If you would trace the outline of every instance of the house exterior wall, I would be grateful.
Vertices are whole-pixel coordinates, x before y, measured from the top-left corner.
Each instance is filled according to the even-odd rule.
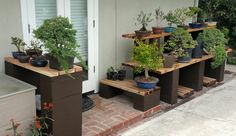
[[[22,31],[20,5],[20,0],[0,0],[0,72],[3,73],[4,73],[4,57],[6,56],[10,56],[12,51],[15,51],[16,49],[12,44],[11,46],[11,41],[10,37],[14,36],[21,37],[22,37]]]
[[[145,12],[152,12],[160,6],[165,13],[176,8],[186,7],[190,6],[194,6],[194,0],[164,0],[166,1],[160,0],[99,0],[99,78],[101,79],[106,77],[106,71],[108,67],[113,66],[119,68],[122,62],[126,61],[126,60],[130,59],[130,54],[132,50],[133,42],[132,40],[122,38],[122,34],[134,32],[134,30],[138,30],[141,26],[135,26],[135,19],[138,13],[142,10]],[[155,26],[155,20],[148,27],[149,30],[153,26]],[[163,22],[162,26],[166,26],[166,22]],[[195,1],[197,5],[197,0],[195,0]]]

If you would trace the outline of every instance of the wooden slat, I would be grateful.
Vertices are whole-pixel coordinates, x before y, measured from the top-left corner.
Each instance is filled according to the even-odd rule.
[[[143,37],[142,36],[141,40],[150,39],[155,39],[167,36],[170,36],[171,33],[167,33],[163,32],[162,34],[150,34],[149,36]],[[202,28],[198,28],[194,29],[190,28],[189,27],[188,32],[195,32],[203,30],[209,28],[214,28],[212,27],[204,27]],[[123,34],[122,37],[125,38],[133,39],[137,37],[136,36],[135,33],[132,33],[128,34]]]
[[[194,90],[191,88],[186,87],[182,86],[179,86],[178,89],[178,97],[182,99],[186,98],[194,94]]]
[[[211,86],[215,84],[216,84],[216,79],[208,77],[204,77],[203,81],[203,85],[207,87]]]
[[[161,88],[157,87],[154,89],[147,90],[143,89],[137,87],[135,81],[133,80],[122,80],[124,81],[115,80],[117,81],[105,79],[103,80],[101,80],[100,83],[102,83],[102,84],[117,88],[125,91],[137,94],[144,96],[151,94],[152,92],[156,90],[161,90],[159,89]]]
[[[65,73],[65,71],[60,71],[53,69],[49,68],[49,66],[43,67],[35,67],[31,65],[28,63],[20,63],[18,60],[11,57],[7,57],[3,58],[6,59],[4,60],[15,65],[22,67],[26,69],[28,69],[37,73],[39,73],[45,75],[49,77],[55,77],[60,75],[64,75]],[[82,67],[74,65],[74,68],[70,69],[69,72],[70,73],[78,72],[83,70]]]
[[[182,68],[196,63],[207,60],[211,58],[213,58],[213,56],[211,55],[205,55],[201,58],[193,59],[188,63],[178,63],[176,62],[173,66],[172,68],[161,68],[154,71],[152,72],[155,72],[159,74],[163,74],[174,71],[174,70]],[[122,65],[132,67],[137,67],[138,65],[138,63],[133,61],[130,61],[122,63]]]

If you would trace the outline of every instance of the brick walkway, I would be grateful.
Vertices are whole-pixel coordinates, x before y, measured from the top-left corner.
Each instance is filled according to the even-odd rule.
[[[95,101],[96,106],[92,109],[88,111],[83,113],[82,126],[82,135],[85,136],[104,136],[111,135],[122,129],[127,128],[131,125],[151,115],[152,114],[160,111],[160,106],[155,107],[145,112],[142,112],[134,109],[132,104],[127,96],[123,95],[118,96],[110,99],[104,99],[100,97],[97,95],[91,95],[93,96],[89,96]]]

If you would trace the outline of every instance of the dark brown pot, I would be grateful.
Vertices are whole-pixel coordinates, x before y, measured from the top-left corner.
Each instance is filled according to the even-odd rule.
[[[154,34],[161,34],[164,30],[164,28],[160,27],[152,27],[152,30]]]
[[[136,30],[135,33],[138,38],[149,36],[152,32],[153,31],[146,31]]]
[[[49,67],[53,69],[59,70],[63,70],[57,58],[54,57],[50,55],[47,55],[47,57],[49,61]],[[69,69],[73,68],[74,62],[74,57],[67,57],[67,62],[69,66]]]
[[[20,61],[18,62],[24,63],[28,63],[30,59],[30,56],[28,55],[20,55],[22,56],[18,56],[17,59]]]
[[[172,68],[173,64],[175,64],[176,60],[176,57],[173,55],[164,54],[164,68]]]
[[[27,49],[26,51],[27,55],[29,55],[31,57],[34,55],[41,56],[42,54],[42,50],[34,49]]]

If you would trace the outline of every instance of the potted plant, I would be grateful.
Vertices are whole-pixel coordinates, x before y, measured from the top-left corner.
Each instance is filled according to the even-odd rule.
[[[163,32],[163,27],[158,26],[160,25],[160,24],[164,19],[164,13],[161,9],[160,7],[156,9],[155,12],[155,17],[157,25],[156,27],[152,27],[153,33],[155,34],[159,34]]]
[[[107,79],[112,80],[117,80],[118,78],[118,73],[112,66],[108,68],[107,71]]]
[[[192,51],[192,50],[197,44],[197,42],[193,40],[191,35],[188,31],[183,29],[184,28],[176,28],[174,32],[170,35],[170,39],[167,41],[166,46],[166,48],[173,51],[171,52],[176,55],[178,58],[178,62],[182,63],[186,63],[190,61],[191,61]]]
[[[68,69],[72,68],[74,64],[74,57],[78,58],[84,66],[86,66],[80,55],[80,53],[76,50],[80,47],[79,46],[76,41],[76,31],[77,30],[73,29],[73,25],[69,22],[68,18],[67,18],[59,16],[50,19],[46,19],[43,24],[37,29],[32,32],[35,34],[35,37],[42,41],[44,47],[48,53],[47,58],[48,56],[49,62],[49,67],[54,69],[61,70],[65,70],[66,73],[68,73]]]
[[[30,46],[28,46],[28,49],[26,49],[27,56],[28,54],[31,58],[34,54],[35,55],[39,56],[42,55],[42,48],[41,50],[42,44],[39,44],[41,43],[37,40],[35,39],[30,41]]]
[[[152,13],[147,14],[142,11],[138,14],[137,20],[136,18],[137,23],[136,21],[135,25],[140,25],[141,23],[142,27],[140,30],[136,30],[135,32],[137,37],[142,37],[147,36],[151,34],[151,31],[148,31],[146,27],[147,27],[149,23],[153,21],[152,14]]]
[[[24,63],[28,63],[30,58],[30,56],[26,55],[27,54],[23,51],[26,44],[23,40],[17,37],[11,37],[12,42],[11,44],[15,45],[17,49],[17,52],[12,52],[12,55],[14,58],[19,60],[19,62]]]
[[[172,27],[172,24],[177,22],[177,20],[172,11],[170,11],[167,13],[168,14],[164,16],[164,18],[168,23],[168,27],[165,27],[164,30],[165,32],[170,33],[174,31],[174,27]]]
[[[198,43],[203,45],[204,49],[204,52],[207,54],[213,55],[214,56],[213,60],[214,60],[211,64],[212,68],[216,68],[225,62],[226,57],[227,54],[225,50],[225,44],[227,44],[228,40],[226,39],[224,34],[218,29],[214,28],[209,28],[211,29],[206,29],[198,35],[197,39]]]
[[[163,57],[162,55],[163,51],[163,47],[158,47],[157,42],[151,43],[143,41],[136,40],[137,46],[134,46],[132,57],[132,60],[138,63],[138,65],[135,69],[135,71],[139,73],[143,71],[144,69],[144,72],[145,76],[139,76],[134,79],[136,82],[138,87],[141,88],[146,89],[150,89],[154,88],[159,80],[158,78],[153,77],[149,76],[148,70],[156,70],[162,67],[163,67]]]
[[[176,58],[174,54],[170,53],[165,53],[164,55],[163,53],[164,61],[164,68],[172,68],[176,61]]]
[[[191,16],[192,16],[192,23],[189,23],[189,27],[194,29],[195,28],[200,28],[204,25],[202,23],[198,23],[197,20],[197,14],[201,12],[201,9],[197,7],[189,7],[189,10],[188,15]]]

